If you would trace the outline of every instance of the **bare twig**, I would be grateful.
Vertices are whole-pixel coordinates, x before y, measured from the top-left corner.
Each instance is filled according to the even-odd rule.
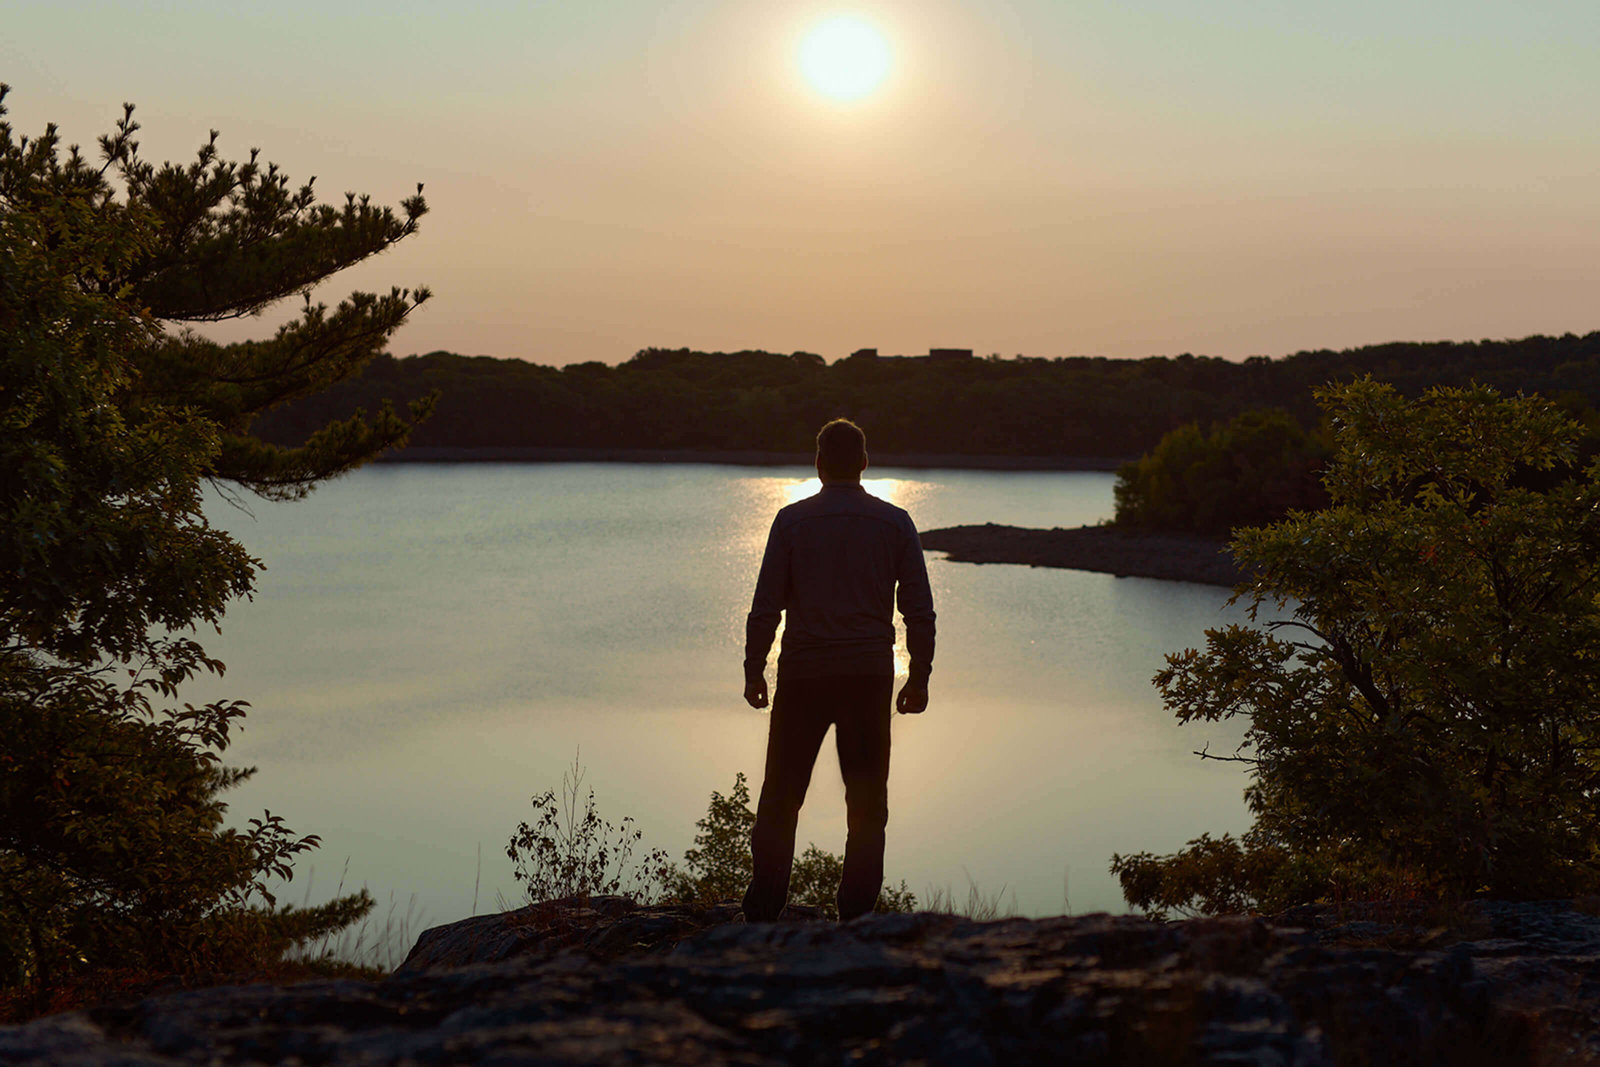
[[[1259,758],[1245,757],[1236,755],[1226,757],[1209,754],[1209,743],[1201,750],[1196,750],[1191,753],[1205,759],[1222,762],[1236,762],[1252,764],[1259,764]]]

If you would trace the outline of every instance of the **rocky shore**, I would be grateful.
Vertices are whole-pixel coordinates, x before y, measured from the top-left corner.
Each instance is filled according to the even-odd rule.
[[[1200,537],[1132,532],[1108,526],[1039,529],[989,524],[950,527],[922,532],[923,549],[945,552],[950,560],[959,562],[1023,564],[1036,567],[1056,567],[1108,573],[1121,577],[1134,576],[1234,587],[1246,579],[1221,540]]]
[[[1382,910],[1306,908],[1273,919],[1239,918],[1168,924],[1108,915],[979,923],[937,914],[871,916],[846,925],[811,920],[746,926],[724,908],[639,908],[619,898],[557,902],[426,932],[405,966],[382,982],[335,981],[206,989],[0,1029],[0,1062],[108,1066],[251,1063],[314,1065],[483,1063],[560,1065],[1009,1064],[1554,1065],[1600,1063],[1600,919],[1568,902],[1476,905],[1455,932],[1432,931]]]

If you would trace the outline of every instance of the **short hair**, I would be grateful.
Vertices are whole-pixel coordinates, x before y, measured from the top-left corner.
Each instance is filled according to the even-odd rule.
[[[824,425],[817,435],[817,465],[821,473],[833,478],[851,478],[859,476],[866,464],[866,438],[863,430],[849,419],[837,418]]]

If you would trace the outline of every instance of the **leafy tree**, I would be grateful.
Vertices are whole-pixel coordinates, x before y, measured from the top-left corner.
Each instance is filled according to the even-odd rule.
[[[1319,435],[1305,433],[1292,415],[1281,409],[1249,410],[1204,434],[1194,422],[1167,433],[1150,453],[1120,468],[1114,490],[1118,525],[1165,531],[1221,535],[1236,527],[1267,524],[1283,518],[1290,510],[1313,510],[1327,503],[1318,476],[1328,456],[1328,447]]]
[[[1206,648],[1172,655],[1155,681],[1179,721],[1249,719],[1242,755],[1253,777],[1245,796],[1256,822],[1244,841],[1201,839],[1177,855],[1113,857],[1127,899],[1137,906],[1231,910],[1339,895],[1535,898],[1596,891],[1600,878],[1600,466],[1558,481],[1542,476],[1572,465],[1582,428],[1546,401],[1502,397],[1487,387],[1436,389],[1408,402],[1391,387],[1368,380],[1319,391],[1334,417],[1337,450],[1326,477],[1332,507],[1237,533],[1232,550],[1259,574],[1247,592],[1254,618],[1264,605],[1288,614],[1262,628],[1236,625],[1207,632]]]
[[[293,449],[263,444],[247,436],[253,418],[275,405],[302,398],[356,374],[427,293],[354,294],[332,311],[312,303],[269,341],[219,346],[181,325],[251,314],[411,235],[426,207],[420,195],[402,202],[402,217],[352,196],[341,209],[317,204],[309,183],[294,190],[276,166],[222,161],[211,138],[189,165],[150,166],[139,157],[130,105],[92,164],[75,145],[63,151],[53,125],[39,139],[19,138],[0,120],[0,589],[0,955],[0,988],[31,983],[42,1008],[63,970],[113,966],[215,970],[273,958],[289,945],[340,928],[371,907],[363,893],[314,909],[276,908],[266,878],[289,877],[291,858],[318,840],[294,835],[270,812],[244,832],[225,828],[219,794],[253,773],[219,763],[245,703],[177,704],[177,687],[199,672],[223,672],[184,631],[218,623],[229,601],[250,594],[259,562],[202,514],[202,484],[233,483],[273,498],[291,498],[403,441],[412,424],[388,407],[333,422]],[[411,407],[412,422],[428,413],[430,399]]]

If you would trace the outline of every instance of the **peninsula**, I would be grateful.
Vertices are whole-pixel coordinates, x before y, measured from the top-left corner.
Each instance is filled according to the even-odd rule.
[[[1198,536],[1133,531],[1105,525],[1070,528],[1036,529],[993,524],[954,526],[922,532],[923,549],[947,553],[946,559],[957,562],[1021,564],[1036,567],[1055,567],[1108,573],[1121,577],[1143,577],[1233,587],[1247,580],[1247,574],[1236,564],[1222,540]]]

